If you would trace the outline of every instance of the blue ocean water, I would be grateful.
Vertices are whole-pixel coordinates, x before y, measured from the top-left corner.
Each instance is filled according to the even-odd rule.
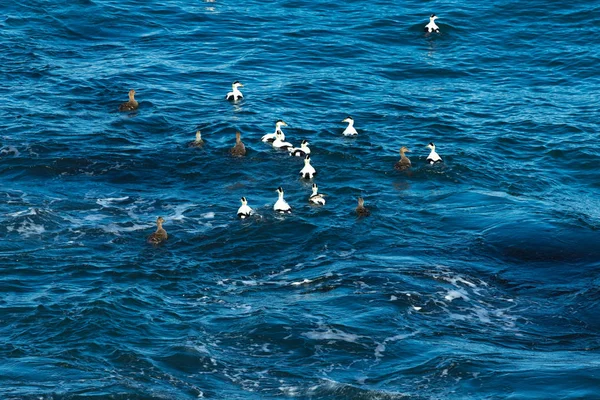
[[[409,2],[300,0],[248,1],[35,0],[0,4],[0,198],[0,397],[4,399],[466,399],[600,398],[600,188],[598,139],[600,6],[595,2],[519,1],[463,2]],[[308,205],[311,183],[297,179],[302,162],[259,141],[282,118],[288,142],[310,141],[319,190],[327,194],[325,207]],[[145,243],[160,214],[170,239],[158,248]],[[409,146],[413,169],[404,173],[393,169],[400,146]],[[271,211],[281,185],[294,213],[281,217]],[[238,129],[249,152],[243,159],[227,155]],[[116,112],[132,87],[141,106],[136,113]],[[234,80],[243,82],[244,100],[229,103],[224,98]],[[258,214],[245,222],[235,218],[243,195]],[[345,116],[353,115],[359,134],[355,139],[342,137]],[[435,142],[444,165],[427,166],[428,142]],[[357,196],[363,196],[372,216],[359,219],[353,214]],[[433,11],[442,33],[425,36],[423,28]],[[199,128],[207,144],[201,149],[187,147]]]

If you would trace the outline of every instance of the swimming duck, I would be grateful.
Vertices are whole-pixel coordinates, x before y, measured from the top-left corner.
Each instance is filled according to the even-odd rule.
[[[312,179],[316,173],[316,170],[311,166],[310,161],[310,155],[306,155],[304,162],[305,164],[304,166],[300,172],[301,178],[308,179]]]
[[[245,146],[241,140],[241,135],[239,131],[236,131],[236,143],[233,148],[230,149],[230,153],[232,156],[236,156],[240,157],[241,156],[245,156],[246,152]]]
[[[226,98],[228,100],[232,100],[236,101],[240,98],[243,98],[243,94],[239,91],[238,87],[243,87],[243,85],[239,81],[235,81],[232,85],[232,91],[227,93]]]
[[[277,132],[280,132],[282,136],[282,140],[285,140],[285,134],[281,131],[281,126],[289,126],[282,120],[278,120],[276,123],[276,128],[274,133],[265,135],[260,139],[264,142],[267,142],[272,143],[275,139],[276,141],[276,136]]]
[[[358,197],[358,205],[356,208],[356,212],[358,215],[359,216],[368,216],[370,215],[370,211],[366,208],[364,206],[364,200],[362,197]]]
[[[348,136],[354,136],[358,134],[358,133],[354,127],[354,119],[350,116],[347,117],[347,118],[342,121],[342,122],[346,122],[349,124],[343,132],[343,135]]]
[[[440,32],[439,28],[435,23],[434,21],[438,18],[435,14],[432,14],[430,17],[430,21],[425,27],[425,32],[431,33],[434,32],[438,33]]]
[[[439,162],[443,162],[442,158],[441,158],[435,150],[435,143],[431,142],[426,146],[431,149],[431,151],[426,160],[429,164],[435,164]]]
[[[309,142],[307,140],[303,140],[299,148],[294,147],[289,150],[290,154],[290,156],[305,157],[305,156],[310,154],[310,149],[308,146]]]
[[[160,215],[157,219],[157,230],[153,233],[147,238],[147,242],[154,245],[157,245],[167,240],[168,236],[167,232],[163,229],[162,225],[165,221],[162,216],[161,218]]]
[[[247,204],[247,200],[245,197],[241,197],[241,201],[242,205],[239,208],[237,212],[237,216],[242,219],[248,218],[253,212],[253,211]]]
[[[312,188],[312,193],[310,197],[309,198],[309,202],[318,205],[325,205],[325,202],[324,195],[318,193],[318,187],[316,183],[313,183]]]
[[[199,129],[196,133],[196,137],[194,141],[190,142],[189,141],[188,147],[202,147],[204,144],[204,142],[202,138],[201,137],[201,132]]]
[[[272,146],[279,149],[286,150],[287,150],[293,147],[292,143],[286,142],[285,142],[283,138],[282,139],[283,134],[281,131],[277,131],[279,132],[276,132],[276,139],[272,142]]]
[[[282,188],[278,186],[277,190],[279,197],[277,201],[274,205],[274,211],[281,213],[290,213],[293,211],[292,210],[288,203],[283,199],[284,192]]]
[[[401,171],[405,170],[411,167],[411,163],[407,156],[406,158],[405,152],[410,152],[410,151],[407,147],[403,146],[400,148],[400,152],[401,158],[398,162],[395,163],[394,168]]]
[[[136,92],[132,88],[129,92],[129,101],[124,103],[120,104],[119,109],[119,111],[133,111],[137,109],[139,105],[137,101],[135,100],[134,96]]]

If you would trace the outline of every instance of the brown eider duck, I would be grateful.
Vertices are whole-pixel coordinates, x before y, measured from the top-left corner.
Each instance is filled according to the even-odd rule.
[[[162,216],[161,218],[160,215],[157,219],[157,230],[148,237],[147,242],[154,245],[157,245],[167,240],[168,236],[167,232],[163,229],[162,225],[165,221]]]
[[[136,92],[132,88],[129,92],[129,101],[121,104],[119,107],[119,111],[133,111],[137,109],[139,105],[137,101],[135,100],[134,96]]]

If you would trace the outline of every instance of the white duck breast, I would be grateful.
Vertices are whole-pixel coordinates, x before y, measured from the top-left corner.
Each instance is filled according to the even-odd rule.
[[[325,200],[323,196],[323,195],[318,193],[318,188],[316,184],[313,184],[312,189],[312,193],[310,197],[309,198],[309,202],[313,204],[320,205],[325,205]]]
[[[300,147],[299,148],[295,147],[289,150],[291,156],[301,157],[305,157],[305,156],[310,154],[310,149],[308,146],[309,143],[305,140],[303,140]]]
[[[272,142],[272,146],[279,149],[283,149],[285,150],[293,147],[292,143],[286,142],[282,139],[282,132],[277,132],[276,135],[276,139]]]
[[[232,91],[227,93],[226,98],[228,100],[233,100],[235,101],[241,98],[243,98],[243,94],[239,91],[238,87],[243,87],[243,86],[239,81],[235,81],[232,85]]]
[[[280,186],[277,190],[279,197],[275,204],[274,205],[274,211],[281,213],[290,213],[293,211],[292,210],[288,203],[284,200],[283,196],[284,194],[283,190]]]
[[[439,156],[435,149],[435,145],[432,143],[430,143],[426,146],[431,149],[431,151],[426,160],[429,164],[433,164],[443,162],[442,158]]]
[[[312,166],[310,163],[310,155],[307,155],[304,161],[305,165],[304,166],[300,172],[301,177],[305,179],[312,179],[316,173],[316,170]]]
[[[237,216],[242,219],[244,219],[250,217],[253,212],[253,210],[247,205],[247,201],[245,197],[242,197],[241,200],[242,205],[239,208],[237,212]]]
[[[435,14],[432,14],[430,17],[430,21],[425,27],[425,31],[431,33],[435,32],[438,33],[440,32],[439,27],[435,24],[434,20],[438,18]]]
[[[277,137],[277,132],[281,133],[281,140],[284,141],[285,139],[285,135],[281,129],[281,126],[287,126],[287,124],[282,120],[278,120],[276,123],[276,128],[274,133],[265,135],[260,139],[264,142],[267,142],[272,143]]]
[[[354,127],[354,122],[353,118],[349,116],[341,122],[346,122],[349,124],[343,132],[343,135],[348,136],[354,136],[358,134],[358,133]]]

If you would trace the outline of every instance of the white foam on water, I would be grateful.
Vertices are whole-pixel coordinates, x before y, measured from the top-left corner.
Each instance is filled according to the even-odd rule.
[[[26,210],[19,211],[12,213],[7,214],[7,216],[14,217],[27,216],[34,215],[38,215],[38,209],[33,207],[31,207]]]
[[[475,307],[474,310],[475,314],[479,319],[481,322],[486,323],[491,323],[491,319],[488,311],[480,307]]]
[[[0,154],[5,155],[11,154],[11,153],[15,155],[13,156],[19,156],[20,154],[16,147],[12,146],[9,145],[4,147],[0,150]]]
[[[115,203],[122,202],[127,200],[130,198],[127,196],[123,197],[117,198],[104,198],[100,199],[100,198],[96,200],[96,203],[102,206],[103,207],[112,207],[114,202]]]
[[[270,277],[276,277],[287,274],[287,273],[291,271],[291,268],[287,268],[279,272],[271,274]]]
[[[118,235],[122,233],[128,232],[132,232],[142,230],[147,230],[157,225],[153,224],[147,224],[145,225],[135,224],[131,226],[123,227],[118,226],[115,224],[109,224],[102,227],[103,230],[108,233],[112,233]]]
[[[419,331],[407,334],[401,334],[386,338],[383,342],[379,343],[377,343],[374,354],[376,359],[378,359],[382,357],[386,349],[386,344],[389,343],[403,340],[408,338],[413,337],[420,333]]]
[[[337,340],[352,343],[356,343],[362,337],[355,334],[347,333],[337,329],[331,329],[329,328],[324,331],[313,331],[302,333],[302,337],[303,336],[309,339],[316,340]]]
[[[446,300],[451,302],[452,301],[456,299],[462,299],[466,301],[470,301],[469,297],[467,295],[464,291],[460,290],[449,290],[444,298]]]
[[[304,279],[305,280],[294,282],[293,282],[289,285],[295,286],[299,286],[305,284],[309,284],[313,282],[314,282],[314,280]]]
[[[171,220],[179,221],[185,219],[184,213],[190,209],[191,209],[197,206],[196,205],[191,203],[185,203],[187,204],[183,204],[177,205],[173,207],[167,207],[165,208],[173,210],[174,215],[169,215],[167,218]],[[203,214],[202,217],[207,219],[206,215],[208,214]],[[214,218],[214,214],[213,212],[210,218]],[[210,214],[212,213],[207,213]]]
[[[28,219],[18,226],[12,225],[14,226],[7,226],[7,231],[10,232],[15,231],[26,238],[31,236],[44,234],[46,228],[42,225],[34,223],[31,219],[27,218]]]

